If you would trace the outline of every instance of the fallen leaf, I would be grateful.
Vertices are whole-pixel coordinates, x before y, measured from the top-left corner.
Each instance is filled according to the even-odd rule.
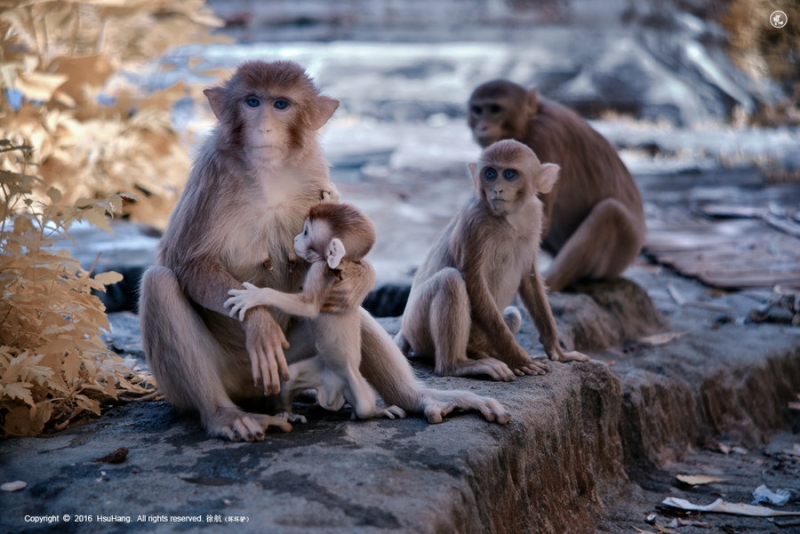
[[[656,334],[652,335],[643,337],[639,339],[639,342],[644,345],[651,346],[657,346],[662,345],[668,343],[685,335],[687,332],[669,332],[667,333]]]
[[[723,481],[725,480],[717,477],[704,475],[677,475],[676,478],[680,481],[686,484],[694,486],[710,484]]]
[[[111,453],[100,458],[93,460],[93,462],[100,463],[118,464],[122,463],[126,460],[128,452],[128,448],[122,447],[117,449]]]

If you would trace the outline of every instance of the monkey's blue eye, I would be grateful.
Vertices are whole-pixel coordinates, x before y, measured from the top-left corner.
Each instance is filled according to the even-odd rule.
[[[512,180],[517,177],[517,173],[515,170],[507,169],[503,172],[503,177],[507,180]]]
[[[497,171],[495,169],[491,168],[487,168],[484,172],[484,176],[488,181],[492,181],[496,179],[498,175]]]
[[[261,102],[257,97],[248,97],[245,102],[249,107],[253,107],[254,108],[259,106]]]
[[[287,108],[289,103],[285,100],[281,99],[275,101],[273,105],[276,109],[283,110]]]

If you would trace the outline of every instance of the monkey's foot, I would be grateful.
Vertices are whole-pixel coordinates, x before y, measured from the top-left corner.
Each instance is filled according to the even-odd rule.
[[[470,359],[458,363],[457,366],[440,374],[452,376],[463,376],[486,375],[495,380],[502,381],[512,381],[516,379],[516,375],[507,364],[495,358],[489,356],[485,356],[477,359]]]
[[[548,373],[550,369],[547,360],[539,358],[537,359],[532,359],[519,365],[512,365],[513,370],[518,376],[529,375],[543,375]]]
[[[586,361],[591,360],[589,356],[584,354],[577,351],[569,351],[562,353],[561,357],[555,358],[551,358],[555,361],[560,361],[564,362],[573,361]]]
[[[390,419],[401,418],[401,419],[406,417],[406,412],[402,409],[396,406],[392,405],[392,406],[385,408],[376,407],[374,417],[381,417]]]
[[[288,412],[282,412],[277,414],[276,417],[280,417],[292,423],[301,423],[303,424],[308,423],[306,417],[302,415],[286,411]]]
[[[271,426],[279,427],[284,432],[292,431],[292,425],[281,415],[275,416],[243,412],[237,408],[220,408],[213,415],[209,417],[205,423],[206,430],[209,435],[226,438],[232,441],[263,441],[265,437],[265,431]]]
[[[511,415],[505,407],[495,399],[479,396],[470,392],[454,390],[446,391],[428,389],[421,393],[420,406],[428,422],[432,424],[441,423],[444,417],[456,409],[480,411],[487,421],[505,424],[510,421]]]

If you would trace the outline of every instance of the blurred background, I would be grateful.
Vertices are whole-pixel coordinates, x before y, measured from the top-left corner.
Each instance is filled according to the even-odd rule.
[[[220,82],[242,61],[287,59],[303,64],[325,93],[340,100],[342,105],[321,134],[323,146],[345,199],[357,204],[376,220],[380,238],[373,256],[381,280],[409,279],[431,240],[471,192],[464,168],[479,152],[466,127],[465,103],[474,87],[493,78],[508,78],[575,109],[616,145],[644,192],[653,233],[676,217],[663,211],[665,182],[701,204],[722,199],[736,214],[769,212],[796,234],[795,185],[800,175],[800,23],[800,8],[795,0],[477,0],[403,1],[245,0],[91,0],[80,2],[2,0],[0,138],[33,147],[31,152],[3,151],[2,170],[33,174],[44,181],[32,191],[37,201],[48,202],[47,189],[57,187],[61,204],[122,193],[122,217],[149,227],[144,237],[139,230],[119,229],[125,240],[92,234],[78,253],[87,269],[102,251],[98,270],[116,268],[133,256],[142,267],[152,262],[155,239],[165,226],[188,173],[192,152],[214,123],[201,89]],[[770,184],[783,184],[755,201],[747,190]],[[730,215],[731,209],[711,206],[715,215]],[[725,187],[708,197],[706,186]]]
[[[50,366],[66,372],[79,390],[90,383],[52,340],[72,334],[86,370],[95,356],[81,348],[89,333],[74,331],[75,320],[59,304],[114,281],[112,274],[88,283],[88,272],[118,271],[123,277],[98,301],[75,305],[88,324],[107,329],[106,311],[135,310],[139,276],[155,259],[156,244],[188,175],[192,155],[215,122],[201,90],[222,81],[244,60],[293,60],[305,67],[324,93],[342,102],[320,137],[343,199],[361,207],[376,223],[379,241],[370,255],[382,288],[390,281],[405,289],[431,242],[473,190],[465,165],[480,153],[466,125],[466,102],[473,88],[490,79],[507,78],[574,108],[615,145],[634,175],[644,197],[649,239],[633,272],[657,273],[665,266],[698,279],[716,292],[749,288],[773,294],[800,287],[800,10],[797,0],[385,0],[207,0],[106,0],[60,1],[0,0],[0,195],[4,208],[0,232],[3,300],[0,304],[0,369],[35,365],[33,354],[53,353]],[[100,412],[88,399],[53,408],[33,383],[12,372],[0,403],[6,433],[37,433],[49,419],[65,425],[83,409]],[[65,273],[76,273],[63,293],[52,294],[53,280],[65,285]],[[115,381],[99,381],[109,395]]]

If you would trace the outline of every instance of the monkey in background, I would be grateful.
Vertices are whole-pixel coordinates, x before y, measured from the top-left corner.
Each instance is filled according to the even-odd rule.
[[[561,167],[560,179],[549,193],[541,195],[544,205],[543,248],[554,255],[553,262],[544,275],[549,288],[556,291],[579,279],[609,279],[618,277],[635,259],[645,239],[645,224],[642,201],[634,180],[611,144],[575,113],[558,103],[538,96],[535,89],[528,90],[507,80],[495,80],[476,87],[469,100],[468,121],[475,140],[484,148],[501,139],[514,139],[528,145],[541,160],[556,163]]]
[[[262,440],[269,425],[290,432],[291,425],[285,418],[244,411],[236,402],[279,393],[281,380],[291,379],[287,364],[315,356],[315,341],[307,321],[290,322],[288,314],[259,305],[247,311],[242,321],[229,318],[224,305],[230,289],[243,289],[243,281],[285,292],[300,292],[307,267],[296,261],[292,238],[299,233],[311,206],[335,194],[316,134],[337,109],[338,101],[322,95],[301,67],[291,62],[245,61],[224,85],[204,90],[218,123],[200,151],[159,247],[157,265],[147,270],[142,278],[139,308],[144,352],[162,393],[177,409],[198,411],[207,434],[235,440]],[[408,362],[382,327],[361,308],[361,372],[387,403],[411,412],[423,413],[429,422],[437,423],[455,408],[479,410],[488,421],[507,423],[511,414],[497,401],[468,392],[431,390],[418,382]],[[333,312],[353,306],[352,297],[363,280],[354,278],[333,287],[322,311]]]
[[[322,202],[311,207],[302,231],[294,240],[294,252],[310,264],[301,293],[285,293],[269,288],[259,288],[245,281],[245,290],[231,289],[225,307],[231,307],[230,316],[244,319],[247,311],[255,306],[271,306],[291,315],[309,318],[318,355],[289,365],[290,381],[281,384],[281,397],[289,420],[305,422],[305,418],[291,413],[292,400],[295,393],[307,389],[316,389],[319,405],[334,412],[341,408],[345,400],[353,407],[353,417],[364,419],[375,417],[405,417],[405,411],[395,406],[381,408],[377,406],[375,393],[360,373],[361,351],[360,321],[358,307],[375,283],[375,269],[363,258],[374,245],[376,238],[375,228],[371,221],[352,205],[332,202]],[[352,296],[352,306],[335,312],[320,312],[331,290],[344,279],[355,277],[369,281],[355,286],[359,292]]]
[[[483,151],[479,164],[469,165],[475,188],[475,195],[455,216],[428,252],[415,276],[396,342],[403,352],[435,357],[435,371],[441,375],[488,375],[496,380],[510,381],[523,374],[544,374],[549,369],[545,362],[532,359],[513,337],[521,325],[520,311],[509,305],[518,291],[535,324],[547,355],[554,361],[588,361],[588,356],[574,351],[565,353],[560,347],[556,325],[546,297],[543,281],[538,271],[537,258],[543,214],[542,203],[537,194],[550,192],[557,182],[559,166],[549,163],[542,165],[530,147],[513,140],[503,140],[493,144]]]

